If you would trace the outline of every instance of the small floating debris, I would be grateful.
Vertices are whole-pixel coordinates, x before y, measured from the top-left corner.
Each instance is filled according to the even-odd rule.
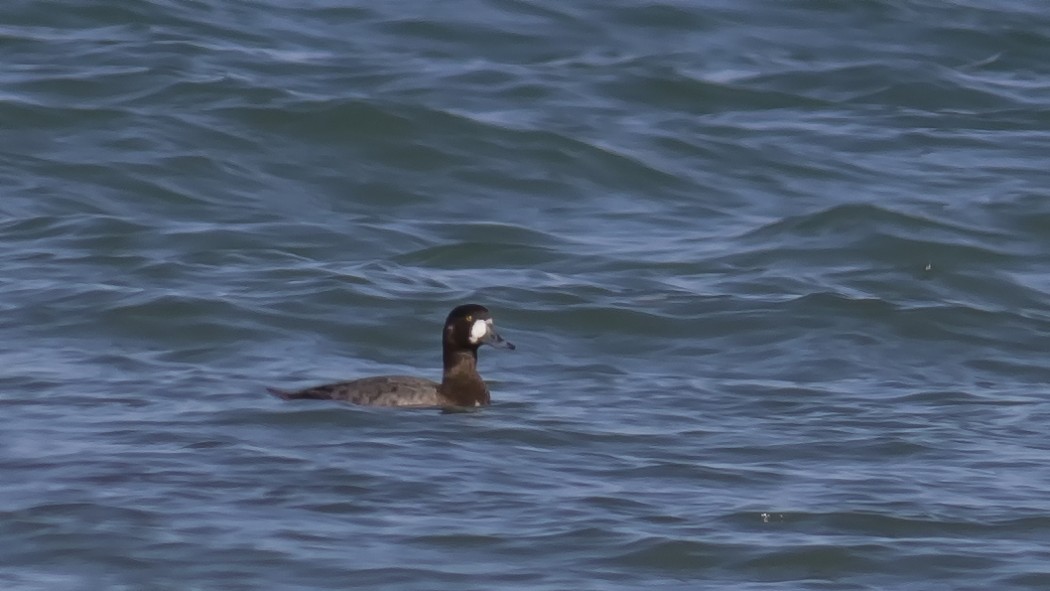
[[[778,522],[784,521],[784,513],[772,513],[764,512],[760,514],[762,519],[763,523]]]

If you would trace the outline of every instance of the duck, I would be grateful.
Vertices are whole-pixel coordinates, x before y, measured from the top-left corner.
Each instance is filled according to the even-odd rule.
[[[458,408],[488,406],[491,402],[489,389],[477,370],[477,351],[482,345],[511,350],[517,348],[496,331],[491,313],[486,307],[478,304],[463,304],[452,309],[445,321],[442,333],[443,371],[440,383],[425,378],[401,375],[377,376],[321,385],[295,391],[267,388],[270,393],[284,400],[331,400],[367,406],[423,408]]]

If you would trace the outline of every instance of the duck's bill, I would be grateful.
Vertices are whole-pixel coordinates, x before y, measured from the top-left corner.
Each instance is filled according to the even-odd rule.
[[[501,348],[511,350],[517,349],[514,344],[504,339],[494,330],[490,329],[481,340],[482,344],[487,344],[496,348]]]

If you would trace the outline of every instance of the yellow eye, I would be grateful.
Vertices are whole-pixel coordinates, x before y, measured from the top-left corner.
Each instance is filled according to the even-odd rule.
[[[468,322],[472,322],[473,320],[473,319],[472,315],[467,315],[466,317],[466,321]]]

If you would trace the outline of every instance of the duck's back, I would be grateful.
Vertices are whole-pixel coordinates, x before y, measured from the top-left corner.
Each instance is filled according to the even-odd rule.
[[[447,405],[447,403],[439,393],[439,384],[430,380],[409,376],[379,376],[325,385],[294,392],[289,392],[273,389],[269,389],[273,394],[286,400],[297,399],[317,399],[336,400],[371,406],[430,407]]]

